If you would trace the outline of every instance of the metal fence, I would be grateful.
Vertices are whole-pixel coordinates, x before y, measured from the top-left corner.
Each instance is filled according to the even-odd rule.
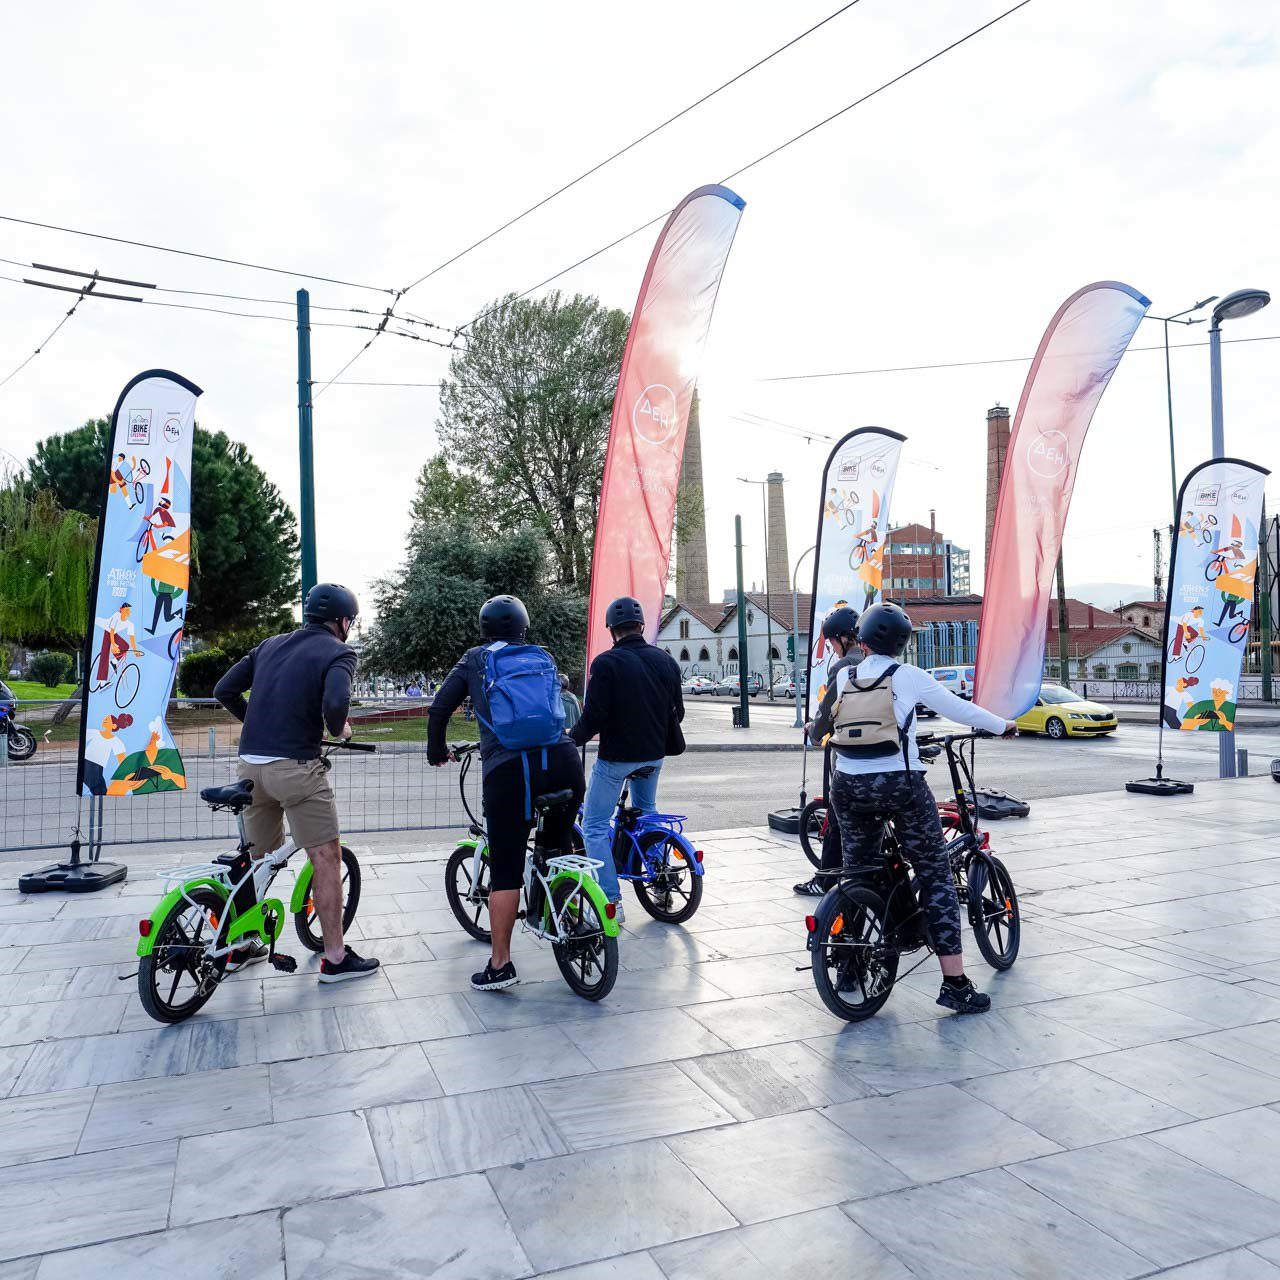
[[[351,717],[357,739],[378,744],[378,754],[334,752],[332,775],[344,833],[462,828],[468,822],[460,799],[457,766],[432,769],[426,763],[425,700],[365,700],[353,706]],[[228,813],[214,813],[198,798],[201,788],[229,783],[236,777],[239,724],[210,700],[182,700],[171,705],[168,721],[186,768],[187,789],[105,798],[102,834],[106,846],[233,837],[236,825]],[[52,722],[60,702],[22,702],[13,717],[33,731],[39,747],[30,761],[0,764],[0,851],[66,848],[80,822],[87,824],[87,801],[74,793],[79,727],[79,705],[60,726]],[[479,812],[479,770],[473,770],[468,782],[470,807]]]

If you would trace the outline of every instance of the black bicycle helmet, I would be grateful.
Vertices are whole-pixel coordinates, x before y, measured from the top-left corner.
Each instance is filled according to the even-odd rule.
[[[639,601],[631,597],[620,597],[612,602],[606,610],[605,621],[606,627],[611,630],[617,627],[634,623],[643,626],[645,621],[642,606]]]
[[[509,595],[498,595],[487,600],[481,608],[479,618],[481,637],[486,640],[520,641],[524,639],[529,625],[529,616],[523,603],[516,597]]]
[[[354,593],[340,584],[328,583],[318,583],[309,590],[304,603],[303,614],[306,621],[313,622],[339,621],[345,618],[355,619],[359,613],[359,605]]]
[[[856,610],[847,605],[842,605],[828,612],[821,623],[821,635],[828,640],[840,639],[850,640],[856,637],[858,630],[859,616]]]
[[[858,625],[858,640],[874,653],[895,657],[901,654],[910,639],[912,628],[910,616],[899,606],[889,601],[873,605],[862,613]]]

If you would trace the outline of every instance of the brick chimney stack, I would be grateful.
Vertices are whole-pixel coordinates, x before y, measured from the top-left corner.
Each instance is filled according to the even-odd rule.
[[[691,403],[677,497],[677,503],[687,509],[679,522],[683,536],[676,541],[676,594],[679,599],[694,603],[707,603],[710,599],[698,396],[695,389]]]
[[[791,590],[790,576],[791,570],[788,550],[783,483],[785,477],[779,472],[770,472],[767,477],[768,590],[772,597],[779,598],[786,596]]]
[[[1010,432],[1010,417],[1008,408],[997,404],[987,411],[987,448],[985,565],[989,562],[1000,484],[1008,448]]]

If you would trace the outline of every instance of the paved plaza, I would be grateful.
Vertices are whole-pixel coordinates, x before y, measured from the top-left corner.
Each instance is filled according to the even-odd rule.
[[[515,956],[524,984],[504,994],[471,993],[467,981],[486,953],[458,929],[443,897],[443,848],[359,847],[366,878],[353,942],[385,965],[373,980],[320,988],[310,956],[291,977],[258,966],[228,981],[190,1023],[162,1028],[144,1014],[131,979],[138,921],[159,895],[151,871],[191,859],[189,852],[131,855],[128,883],[99,895],[22,897],[13,888],[21,862],[0,868],[0,1280],[106,1277],[130,1269],[196,1280],[407,1276],[483,1280],[551,1274],[582,1280],[747,1280],[826,1275],[863,1280],[1106,1280],[1159,1275],[1191,1280],[1280,1277],[1280,789],[1266,777],[1200,784],[1193,796],[1161,801],[1116,792],[1037,801],[1030,819],[992,830],[1023,899],[1023,951],[1013,971],[995,976],[971,950],[970,971],[994,998],[991,1014],[959,1020],[936,1007],[937,963],[906,976],[876,1019],[847,1027],[820,1006],[806,965],[802,901],[789,888],[806,869],[796,844],[753,827],[705,835],[707,887],[701,912],[683,928],[655,924],[628,895],[619,983],[599,1007],[572,996],[546,948],[517,936]],[[288,928],[283,949],[303,956]]]

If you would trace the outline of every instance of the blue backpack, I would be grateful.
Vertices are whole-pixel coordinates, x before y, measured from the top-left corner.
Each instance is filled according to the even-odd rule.
[[[490,719],[487,724],[504,748],[520,751],[551,746],[560,740],[563,734],[565,715],[557,669],[549,654],[536,644],[490,648],[486,652],[484,689],[489,706]]]

